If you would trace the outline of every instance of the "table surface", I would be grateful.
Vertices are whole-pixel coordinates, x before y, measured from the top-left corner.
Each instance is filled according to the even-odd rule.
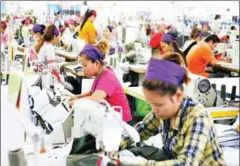
[[[226,70],[228,70],[234,72],[240,73],[240,68],[239,64],[235,64],[223,62],[219,62],[216,64],[220,65],[220,67]]]
[[[75,75],[80,77],[84,77],[85,75],[83,71],[79,71],[77,72],[73,69],[81,65],[77,64],[75,65],[68,65],[64,66],[64,69],[68,72],[70,72]]]
[[[130,65],[129,67],[130,71],[131,71],[141,74],[145,74],[147,69],[147,65],[145,64],[138,64],[134,65]]]
[[[237,116],[239,113],[240,112],[238,107],[208,107],[210,108],[205,108],[209,111],[213,118],[232,117]],[[146,100],[143,93],[142,88],[143,87],[127,87],[129,88],[124,88],[124,92],[129,95],[142,100],[145,101],[146,101]]]
[[[57,50],[55,51],[56,55],[64,57],[67,59],[72,60],[77,60],[78,54],[77,52],[69,52],[62,50]]]

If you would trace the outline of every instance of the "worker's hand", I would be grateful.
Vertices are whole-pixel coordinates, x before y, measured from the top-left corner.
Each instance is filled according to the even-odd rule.
[[[24,48],[22,47],[18,47],[18,49],[20,52],[24,52]]]
[[[71,109],[73,105],[76,100],[70,100],[72,101],[68,101],[69,106]]]
[[[66,49],[68,48],[68,45],[64,45],[63,48]]]
[[[226,63],[231,63],[232,61],[233,60],[229,57],[225,57],[227,58],[224,60]]]
[[[72,101],[78,99],[78,96],[76,95],[72,96],[69,98],[69,101]]]

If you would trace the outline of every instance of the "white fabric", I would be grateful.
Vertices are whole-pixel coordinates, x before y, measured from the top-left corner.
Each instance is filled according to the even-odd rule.
[[[129,165],[142,165],[142,164],[147,162],[148,161],[144,158],[140,156],[138,156],[136,157],[133,153],[128,150],[122,150],[124,151],[120,151],[119,154],[120,161],[124,164]]]

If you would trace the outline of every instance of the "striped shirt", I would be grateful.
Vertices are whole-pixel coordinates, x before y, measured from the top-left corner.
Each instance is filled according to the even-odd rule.
[[[151,112],[140,122],[136,124],[135,128],[139,133],[141,140],[145,140],[159,133],[161,134],[164,143],[163,150],[169,155],[169,160],[163,161],[158,162],[158,166],[160,165],[167,166],[208,166],[219,166],[226,165],[223,156],[223,152],[219,144],[216,132],[213,121],[209,113],[204,110],[199,104],[192,99],[188,97],[184,97],[178,112],[174,126],[170,128],[170,120],[163,120],[156,118],[153,112]],[[122,149],[130,147],[133,142],[131,138],[127,135],[123,135],[122,138],[121,147]]]

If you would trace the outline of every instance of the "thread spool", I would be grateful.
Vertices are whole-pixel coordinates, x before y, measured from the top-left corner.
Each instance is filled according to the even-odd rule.
[[[232,86],[231,96],[231,100],[234,101],[236,97],[236,86]]]
[[[226,98],[226,85],[222,85],[221,88],[221,97],[225,102]]]
[[[114,58],[110,57],[110,66],[113,66],[113,59]]]
[[[116,59],[116,58],[114,58],[114,68],[116,68],[116,62],[117,64]]]
[[[26,160],[25,159],[24,154],[22,149],[20,149],[16,151],[10,151],[8,152],[9,166],[27,166]]]
[[[212,83],[214,84],[211,84],[211,85],[215,92],[216,90],[216,84]]]

